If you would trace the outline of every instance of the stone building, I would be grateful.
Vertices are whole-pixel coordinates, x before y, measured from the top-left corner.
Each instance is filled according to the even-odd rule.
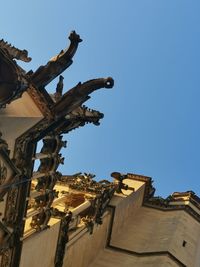
[[[156,267],[179,266],[196,267],[200,266],[200,200],[193,192],[175,193],[165,199],[155,196],[151,178],[134,174],[121,174],[115,171],[111,175],[113,180],[103,180],[96,182],[94,174],[80,173],[69,175],[63,174],[58,171],[59,164],[64,164],[64,159],[60,151],[67,144],[63,137],[72,130],[89,123],[97,125],[104,115],[98,111],[92,110],[83,105],[94,91],[101,88],[112,88],[114,84],[112,77],[96,79],[80,83],[63,94],[64,85],[62,72],[72,64],[72,59],[81,40],[77,32],[72,32],[69,37],[70,43],[69,48],[63,50],[45,65],[38,68],[35,72],[31,71],[27,72],[20,67],[15,60],[21,60],[27,62],[31,60],[26,50],[17,49],[3,40],[0,41],[0,212],[0,267],[66,267],[104,267],[119,266]],[[49,94],[45,88],[55,77],[60,77],[54,94]],[[36,150],[38,142],[42,140],[43,144],[40,153]],[[34,170],[34,164],[36,160],[40,162],[38,168]]]

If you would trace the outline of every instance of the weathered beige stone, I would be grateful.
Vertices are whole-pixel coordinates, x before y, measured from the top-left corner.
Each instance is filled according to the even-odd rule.
[[[110,216],[108,212],[104,218],[104,222],[102,225],[96,226],[94,227],[94,231],[92,235],[91,235],[87,232],[85,233],[84,231],[83,235],[79,234],[79,236],[80,236],[76,242],[67,247],[65,255],[63,267],[88,267],[91,262],[96,258],[97,254],[101,252],[106,245],[107,236],[109,228]]]
[[[28,94],[29,93],[24,92],[23,96],[20,98],[14,101],[6,106],[6,109],[0,109],[0,127],[2,134],[3,138],[7,137],[6,138],[9,148],[11,152],[11,157],[13,151],[16,138],[20,136],[23,133],[32,127],[43,118],[42,114],[31,98]]]
[[[50,267],[54,266],[54,259],[57,243],[57,239],[59,231],[59,228],[60,224],[59,223],[52,225],[50,228],[38,233],[36,233],[29,238],[25,239],[23,243],[22,255],[21,256],[20,267],[40,267],[38,266]]]
[[[64,258],[63,267],[128,267],[132,266],[143,267],[170,267],[181,266],[178,261],[182,262],[186,267],[199,267],[200,247],[200,223],[183,210],[177,210],[165,211],[149,207],[143,206],[143,200],[145,189],[145,182],[136,181],[128,181],[130,186],[136,188],[136,191],[129,191],[127,195],[117,194],[113,197],[110,203],[110,207],[103,217],[103,224],[99,226],[95,225],[93,234],[91,236],[84,225],[70,234],[69,239]],[[34,251],[34,255],[42,264],[42,266],[48,267],[53,266],[56,245],[59,228],[59,222],[53,222],[51,228],[43,232],[31,236],[25,240],[23,246],[21,263],[20,267],[37,267],[37,261],[29,261],[27,255],[31,255],[31,251]],[[108,239],[111,228],[112,218],[114,214],[114,218],[110,243],[108,247]],[[43,256],[52,254],[50,258]],[[80,210],[77,206],[76,211]]]
[[[95,261],[90,264],[89,267],[140,267],[157,267],[155,266],[162,267],[177,267],[178,265],[172,261],[167,257],[163,256],[145,257],[135,257],[131,255],[124,253],[122,253],[107,249],[105,250],[99,254]]]

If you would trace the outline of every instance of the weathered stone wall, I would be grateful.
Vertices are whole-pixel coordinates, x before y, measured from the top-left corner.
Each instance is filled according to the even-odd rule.
[[[59,231],[60,223],[58,223],[53,225],[48,229],[41,232],[33,235],[29,238],[25,239],[23,246],[20,264],[20,267],[53,267],[54,265],[54,260],[57,243],[57,240]]]
[[[140,267],[176,267],[180,265],[178,265],[166,256],[156,256],[150,257],[140,258],[124,253],[122,253],[111,250],[106,249],[105,251],[101,252],[96,259],[89,267]]]
[[[126,226],[112,239],[112,245],[118,247],[132,251],[141,253],[146,252],[153,252],[168,251],[187,266],[194,267],[199,267],[195,262],[196,255],[200,253],[200,249],[198,245],[200,241],[200,224],[192,217],[184,211],[162,211],[150,208],[142,207],[135,216],[130,217],[126,222]],[[185,240],[186,242],[185,246],[182,245]]]
[[[80,233],[80,238],[79,238],[73,243],[69,246],[67,246],[65,254],[63,267],[88,267],[91,262],[96,258],[98,254],[102,251],[106,244],[107,236],[109,228],[110,216],[111,218],[110,213],[107,213],[103,220],[103,224],[94,227],[94,231],[92,235],[91,235],[87,232],[82,235],[82,237]]]
[[[145,184],[137,181],[136,186],[137,190],[134,192],[128,192],[127,196],[119,195],[115,195],[110,204],[112,208],[104,214],[103,224],[94,227],[94,231],[92,235],[83,227],[82,230],[77,230],[70,235],[69,242],[67,246],[63,264],[63,267],[128,267],[132,266],[143,267],[170,267],[181,266],[178,261],[182,262],[186,267],[199,267],[200,247],[200,223],[196,221],[193,217],[182,210],[164,211],[148,207],[142,206]],[[51,267],[53,266],[59,228],[59,222],[47,230],[32,236],[24,242],[20,267],[36,267],[40,266]],[[106,247],[112,220],[112,213],[115,209],[110,247]],[[173,255],[170,258],[169,254]]]
[[[111,241],[114,237],[115,238],[117,239],[119,234],[124,227],[126,230],[127,222],[127,221],[130,217],[133,218],[142,205],[145,186],[144,182],[140,182],[134,181],[129,180],[129,185],[135,188],[136,191],[134,192],[131,191],[129,195],[127,196],[121,196],[123,195],[118,196],[114,196],[112,200],[111,201],[110,205],[115,207],[115,215],[114,222],[112,230],[112,234]]]

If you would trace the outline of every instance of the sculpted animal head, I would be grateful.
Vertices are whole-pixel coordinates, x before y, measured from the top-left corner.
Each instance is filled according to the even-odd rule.
[[[77,108],[71,112],[70,116],[73,116],[82,120],[87,123],[93,123],[94,125],[98,125],[101,123],[98,121],[104,117],[104,115],[98,111],[91,109],[90,109],[84,105],[82,106]]]

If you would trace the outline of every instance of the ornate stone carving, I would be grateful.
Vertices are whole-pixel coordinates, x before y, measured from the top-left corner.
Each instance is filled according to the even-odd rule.
[[[4,164],[0,161],[0,185],[1,185],[5,182],[7,175],[7,169]]]
[[[122,193],[122,189],[127,190],[129,189],[128,185],[125,185],[123,182],[123,180],[127,179],[128,177],[127,175],[119,173],[120,172],[113,172],[112,174],[111,172],[111,177],[115,178],[118,182],[118,186],[116,190],[117,193]]]
[[[53,107],[53,111],[57,119],[65,116],[71,112],[79,106],[84,102],[90,98],[89,95],[90,94],[96,90],[100,89],[101,88],[112,88],[114,84],[114,80],[110,77],[106,78],[102,78],[90,80],[86,82],[82,83],[80,82],[66,93],[63,96]]]
[[[60,229],[57,246],[55,258],[54,263],[55,263],[55,267],[62,267],[63,263],[64,256],[65,252],[65,248],[68,241],[68,235],[69,225],[71,221],[72,217],[72,213],[69,211],[61,221],[60,225]]]
[[[59,81],[56,88],[56,93],[54,95],[55,102],[56,102],[61,99],[63,93],[63,89],[64,85],[63,82],[64,78],[61,74],[59,77]]]
[[[0,131],[0,149],[4,151],[5,151],[6,154],[9,155],[8,145],[4,139],[2,138],[2,134]]]
[[[61,156],[60,151],[62,147],[66,147],[66,141],[63,141],[61,135],[51,133],[51,134],[47,135],[43,140],[43,146],[41,149],[40,153],[35,156],[40,158],[40,165],[38,169],[37,173],[43,173],[47,174],[37,179],[37,184],[34,188],[42,194],[34,198],[34,202],[30,206],[38,210],[38,214],[32,217],[31,227],[37,230],[41,230],[48,226],[47,225],[52,213],[52,209],[51,206],[55,198],[58,197],[58,192],[55,190],[53,190],[57,180],[60,179],[61,175],[60,173],[56,171],[60,162],[62,165],[64,160]]]
[[[13,181],[19,174],[19,170],[16,167],[14,163],[9,157],[9,152],[7,143],[2,139],[2,135],[0,132],[0,186],[1,184],[0,191],[0,200],[2,200],[4,195],[8,191],[9,187],[9,186]]]
[[[14,55],[13,50],[16,50],[13,48],[8,48],[8,44],[7,46],[2,40],[0,43],[0,107],[4,107],[7,103],[9,103],[13,100],[21,96],[21,95],[28,86],[28,80],[26,79],[24,71],[21,69],[13,59]]]
[[[7,42],[2,39],[0,41],[0,49],[3,49],[8,55],[10,57],[13,59],[21,60],[25,62],[30,62],[31,60],[30,56],[29,58],[28,55],[28,51],[26,50],[21,50],[13,46]]]
[[[89,219],[89,224],[91,227],[91,221],[96,222],[94,223],[101,224],[102,222],[102,217],[111,199],[115,192],[120,193],[122,193],[122,189],[126,190],[131,188],[126,185],[122,181],[128,177],[124,175],[124,176],[118,173],[112,173],[117,177],[115,177],[118,181],[118,183],[113,183],[106,180],[98,181],[98,182],[92,179],[96,176],[92,174],[83,173],[85,174],[79,173],[75,174],[66,176],[62,176],[60,182],[66,184],[72,189],[78,191],[91,193],[93,195],[93,199],[91,199],[92,206],[89,211],[88,210],[87,216],[85,219],[86,224],[88,225],[88,221]]]
[[[23,151],[23,147],[22,149],[21,145],[18,145],[16,148],[15,158],[14,160],[16,167],[22,171],[23,172],[25,172],[26,163],[26,159],[25,154]]]
[[[106,180],[98,181],[98,182],[94,180],[95,176],[94,174],[80,173],[76,173],[78,174],[63,176],[61,178],[61,182],[68,184],[71,189],[74,189],[79,191],[95,193],[101,193],[103,190],[114,186],[114,184]]]
[[[85,124],[89,123],[93,123],[93,124],[98,126],[100,123],[100,119],[102,119],[104,115],[98,111],[90,109],[85,106],[82,106],[77,108],[63,118],[62,122],[59,126],[56,131],[59,133],[68,133],[73,130],[77,129],[77,128],[85,126]]]
[[[10,249],[5,250],[2,254],[1,265],[1,267],[10,267],[12,255],[12,250]]]
[[[149,206],[150,205],[154,205],[152,206],[156,205],[154,206],[167,207],[169,204],[169,199],[165,198],[167,199],[165,199],[159,196],[154,196],[156,197],[149,198],[147,202]]]
[[[58,194],[59,192],[55,190],[46,190],[46,193],[39,196],[35,198],[35,204],[34,206],[35,208],[50,207],[54,199],[54,198],[58,197]]]
[[[10,262],[5,263],[10,267],[19,262],[21,250],[20,237],[23,233],[24,222],[23,220],[26,215],[27,197],[29,193],[31,180],[35,146],[38,141],[47,136],[47,140],[52,134],[56,139],[56,149],[52,148],[48,141],[44,141],[44,145],[42,153],[48,157],[45,159],[41,159],[41,163],[39,171],[45,171],[45,184],[38,179],[37,190],[41,192],[52,192],[51,197],[42,200],[42,206],[40,200],[37,209],[40,213],[33,217],[32,223],[32,227],[37,230],[41,230],[48,226],[48,222],[52,214],[51,204],[55,196],[53,188],[57,179],[60,179],[59,175],[55,176],[57,167],[64,160],[59,152],[62,147],[66,145],[59,136],[62,132],[67,132],[79,126],[83,126],[87,121],[99,125],[99,120],[104,115],[79,106],[89,98],[89,94],[102,87],[111,88],[114,82],[112,78],[100,79],[91,80],[82,84],[80,83],[62,96],[63,84],[63,80],[61,76],[56,90],[59,97],[55,103],[47,92],[44,87],[68,67],[72,64],[72,59],[81,40],[79,36],[73,31],[69,38],[71,43],[68,49],[60,52],[57,56],[51,59],[45,66],[41,66],[35,73],[31,71],[27,73],[17,65],[13,58],[20,59],[27,62],[30,60],[26,50],[19,50],[2,41],[0,48],[0,107],[19,97],[26,90],[43,114],[44,118],[16,140],[16,144],[13,161],[8,158],[12,164],[12,169],[18,174],[12,177],[12,188],[5,188],[4,195],[9,189],[4,220],[5,225],[11,227],[14,233],[18,233],[15,237],[16,241],[11,250],[12,254],[8,255]],[[69,212],[64,220],[62,217],[62,229],[59,241],[58,257],[56,261],[58,267],[64,255],[64,249],[67,240],[65,232],[68,227],[71,216]],[[102,203],[96,201],[94,205],[95,210],[104,209],[105,193],[105,185],[104,189],[96,185],[95,190],[89,189],[92,192],[99,190],[99,195],[104,196]],[[6,152],[6,144],[0,139],[0,149],[2,145],[4,148],[2,153]],[[98,218],[100,212],[93,213],[91,219]],[[50,152],[50,158],[46,155]],[[3,177],[3,169],[1,172]]]
[[[85,217],[84,217],[80,220],[82,220],[82,223],[83,221],[88,229],[89,233],[89,234],[93,234],[94,225],[94,221],[93,217],[87,216]]]
[[[45,208],[41,209],[41,212],[36,215],[33,216],[30,225],[32,228],[38,231],[45,229],[49,227],[48,224],[49,221],[51,217],[51,211],[50,207],[49,209],[43,209]]]
[[[15,241],[15,237],[14,233],[9,230],[8,229],[1,221],[0,224],[0,241],[1,239],[0,246],[0,253],[4,252],[5,251],[9,248],[13,246]]]
[[[13,227],[15,223],[17,216],[18,212],[16,208],[18,193],[18,189],[16,186],[9,191],[7,198],[6,208],[5,212],[4,219],[3,219],[7,227],[8,226]]]
[[[104,115],[98,111],[91,109],[90,109],[84,105],[80,107],[79,107],[74,110],[68,115],[67,114],[67,119],[74,121],[74,120],[88,123],[90,122],[96,125],[100,125],[99,120],[103,118]]]
[[[74,31],[70,33],[69,39],[71,42],[69,48],[66,50],[61,50],[61,52],[50,60],[45,66],[41,66],[32,74],[31,78],[33,82],[38,88],[42,88],[44,87],[60,74],[73,63],[72,59],[78,47],[78,44],[82,41],[79,36],[75,31]]]
[[[28,93],[31,97],[39,109],[46,118],[51,119],[53,118],[53,113],[52,115],[51,109],[54,103],[50,96],[49,95],[44,88],[42,92],[37,88],[30,84],[30,85],[27,91]]]
[[[60,172],[56,172],[52,174],[44,177],[38,178],[37,181],[38,182],[36,186],[35,187],[36,190],[39,191],[44,191],[48,189],[50,190],[54,190],[53,189],[57,181],[58,180],[59,180],[62,175]]]

